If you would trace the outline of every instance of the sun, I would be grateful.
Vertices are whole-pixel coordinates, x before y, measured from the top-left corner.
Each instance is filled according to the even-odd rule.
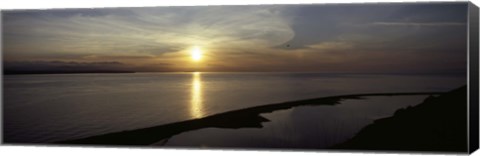
[[[202,50],[197,46],[196,46],[192,49],[191,53],[191,57],[193,61],[200,61],[202,58]]]

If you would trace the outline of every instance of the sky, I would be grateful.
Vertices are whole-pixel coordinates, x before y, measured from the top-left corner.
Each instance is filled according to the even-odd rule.
[[[233,6],[187,6],[123,8],[67,9],[33,10],[12,10],[2,11],[3,62],[5,70],[119,70],[143,72],[219,71],[224,72],[331,72],[366,73],[466,73],[467,54],[467,2],[454,3],[327,4],[301,5],[255,5]],[[191,53],[194,49],[201,49],[202,59],[198,61],[192,60]]]

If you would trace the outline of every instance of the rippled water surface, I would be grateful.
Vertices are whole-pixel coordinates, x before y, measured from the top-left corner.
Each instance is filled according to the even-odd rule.
[[[141,128],[201,117],[231,110],[279,102],[334,95],[364,93],[439,91],[447,91],[466,84],[466,76],[398,75],[378,75],[299,73],[129,73],[125,74],[65,74],[43,75],[7,75],[3,77],[4,142],[22,142],[29,143],[57,141],[126,130]],[[291,114],[305,108],[299,108],[291,110],[275,112],[269,115],[278,117],[279,124],[286,120],[295,120],[292,116],[280,114]],[[347,108],[340,107],[331,108],[317,107],[308,109],[330,112],[329,109],[342,110]],[[319,122],[331,122],[332,117],[318,117]],[[271,126],[275,126],[276,131],[284,131],[281,125],[276,127],[274,122],[270,122]],[[398,105],[386,105],[392,109],[397,109]],[[339,118],[342,114],[331,114]],[[372,114],[366,114],[361,117],[366,117]]]

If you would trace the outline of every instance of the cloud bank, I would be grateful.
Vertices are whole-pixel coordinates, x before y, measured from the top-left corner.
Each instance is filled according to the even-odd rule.
[[[210,71],[308,71],[331,72],[409,72],[422,73],[435,72],[446,73],[465,69],[466,53],[466,3],[431,3],[429,4],[400,4],[284,5],[229,6],[159,7],[134,8],[86,9],[3,11],[4,58],[8,67],[23,62],[36,62],[50,68],[54,61],[67,62],[85,62],[70,65],[75,66],[84,66],[90,62],[121,62],[121,66],[103,65],[107,68],[140,71],[189,71],[193,70]],[[192,46],[200,46],[205,52],[205,60],[200,64],[192,63],[188,56]]]

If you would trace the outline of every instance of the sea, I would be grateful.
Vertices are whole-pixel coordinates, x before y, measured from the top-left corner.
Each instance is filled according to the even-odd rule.
[[[466,75],[373,74],[301,73],[277,72],[174,72],[170,73],[129,73],[63,74],[3,75],[3,139],[5,143],[16,143],[39,144],[74,139],[114,132],[143,128],[198,118],[233,110],[275,103],[337,95],[368,93],[424,92],[446,92],[457,88],[467,83]],[[369,97],[362,99],[350,99],[333,106],[305,106],[262,114],[271,121],[265,123],[263,128],[230,129],[208,128],[183,133],[161,141],[153,146],[218,147],[240,148],[244,147],[287,148],[325,148],[349,139],[362,128],[380,118],[391,116],[396,110],[421,103],[426,96]]]

